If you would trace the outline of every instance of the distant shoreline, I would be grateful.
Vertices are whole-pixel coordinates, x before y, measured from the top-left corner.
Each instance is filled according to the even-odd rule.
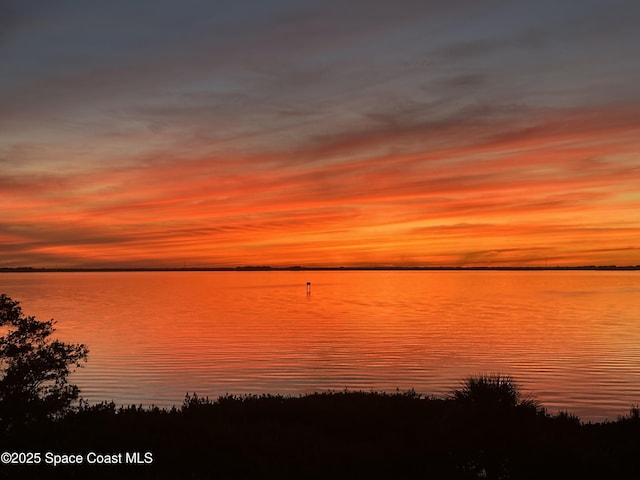
[[[425,266],[415,267],[394,267],[390,266],[368,267],[310,267],[298,266],[282,267],[260,266],[214,267],[141,267],[137,268],[129,267],[79,268],[48,268],[26,267],[0,267],[0,273],[34,273],[57,272],[171,272],[220,271],[635,271],[640,270],[640,265],[621,266],[611,265],[600,266],[589,265],[585,266],[473,266],[469,267],[459,266],[451,266],[429,267]]]

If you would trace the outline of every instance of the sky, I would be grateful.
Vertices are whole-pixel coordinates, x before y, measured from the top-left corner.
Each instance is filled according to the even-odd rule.
[[[448,0],[338,1],[62,0],[0,1],[0,267],[230,267],[242,265],[373,266],[640,265],[640,2],[633,0]]]

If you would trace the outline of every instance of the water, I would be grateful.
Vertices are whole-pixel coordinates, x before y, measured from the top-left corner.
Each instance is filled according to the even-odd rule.
[[[510,374],[552,412],[567,410],[586,420],[614,419],[640,400],[640,272],[542,271],[288,271],[280,272],[168,272],[0,273],[0,291],[21,302],[25,314],[58,321],[56,336],[63,341],[85,343],[90,349],[89,362],[71,377],[89,401],[113,400],[118,404],[179,405],[187,391],[214,397],[222,394],[265,393],[297,394],[318,391],[352,389],[396,391],[412,388],[427,395],[444,395],[468,375],[496,372]],[[310,295],[306,293],[306,281],[313,282]]]

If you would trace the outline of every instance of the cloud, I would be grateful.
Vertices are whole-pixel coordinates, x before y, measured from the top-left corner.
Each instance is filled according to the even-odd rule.
[[[21,3],[13,16],[0,19],[0,40],[7,73],[1,78],[0,201],[0,237],[11,249],[11,261],[79,264],[201,262],[205,264],[292,262],[363,264],[370,262],[533,262],[540,250],[575,262],[604,257],[597,250],[632,253],[638,203],[640,99],[630,86],[640,72],[620,39],[635,38],[631,21],[624,20],[618,33],[596,21],[601,8],[591,6],[575,13],[560,5],[555,16],[548,20],[548,5],[463,2],[306,3],[293,6],[275,1],[248,9],[236,3],[189,3],[177,8],[174,2],[135,3],[115,1],[95,6],[87,2]],[[581,239],[589,240],[590,248],[571,255],[570,250]]]
[[[319,138],[294,150],[232,157],[180,158],[167,153],[153,161],[62,176],[3,176],[5,200],[16,206],[15,215],[5,215],[4,236],[37,255],[55,251],[75,259],[102,258],[105,263],[119,251],[122,260],[157,261],[161,258],[196,258],[213,262],[238,262],[256,248],[271,260],[289,263],[282,256],[282,248],[316,263],[329,248],[342,263],[393,256],[393,248],[403,249],[404,262],[419,261],[418,244],[432,245],[436,253],[448,251],[438,244],[442,238],[455,238],[460,250],[444,255],[450,261],[530,261],[536,248],[544,249],[544,242],[559,244],[567,238],[594,237],[599,231],[591,222],[578,229],[571,225],[577,213],[595,221],[617,207],[617,194],[637,188],[638,166],[611,158],[637,148],[630,134],[637,131],[634,112],[615,108],[598,116],[585,112],[545,112],[538,126],[497,135],[491,132],[510,128],[507,119],[487,121],[488,112],[461,125],[452,120],[435,126],[414,124],[385,131],[380,127]],[[516,238],[541,244],[512,254],[502,247],[487,249],[491,254],[464,256],[460,251],[469,237],[500,245]],[[440,149],[423,150],[419,139],[435,130],[440,136]],[[606,228],[616,241],[630,241],[635,229]],[[408,143],[408,151],[395,155],[380,147],[401,140]],[[504,222],[464,228],[459,225],[479,221]],[[220,253],[207,250],[212,241]],[[529,227],[522,220],[535,221],[535,227]],[[363,246],[363,256],[358,256],[358,246]]]

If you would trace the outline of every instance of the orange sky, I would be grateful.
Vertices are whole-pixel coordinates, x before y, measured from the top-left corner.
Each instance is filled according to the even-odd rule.
[[[7,67],[0,86],[0,266],[79,267],[290,265],[321,266],[359,265],[640,265],[640,95],[640,69],[634,49],[638,29],[623,15],[590,4],[578,11],[567,1],[550,21],[546,4],[509,6],[491,2],[487,11],[464,1],[465,9],[416,5],[348,11],[337,20],[331,3],[295,7],[271,1],[271,8],[253,14],[231,8],[213,13],[201,4],[161,2],[158,12],[143,25],[120,17],[126,2],[70,12],[71,4],[63,1],[58,8],[24,6],[12,11],[0,38],[0,59]],[[176,23],[171,31],[162,27],[172,18]]]

